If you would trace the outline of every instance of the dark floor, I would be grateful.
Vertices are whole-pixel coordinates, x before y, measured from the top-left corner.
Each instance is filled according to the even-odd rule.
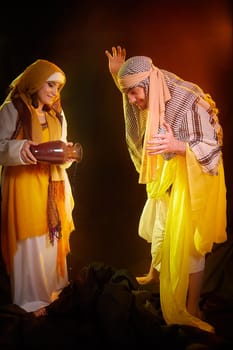
[[[44,346],[53,346],[60,349],[65,349],[69,346],[76,346],[80,349],[93,349],[105,346],[112,349],[122,347],[153,345],[155,349],[195,350],[200,349],[231,349],[233,345],[233,291],[231,275],[232,271],[232,244],[226,244],[217,249],[215,253],[207,258],[206,281],[202,294],[201,305],[205,319],[215,327],[215,335],[205,332],[193,327],[177,325],[166,326],[161,314],[158,289],[148,286],[143,288],[137,284],[135,277],[127,269],[117,269],[102,263],[92,263],[88,266],[83,268],[78,275],[62,293],[57,301],[47,307],[48,316],[36,318],[31,314],[10,303],[9,294],[9,284],[2,265],[0,277],[0,349],[11,350],[21,348],[40,349]],[[213,273],[211,266],[213,265],[212,258],[218,267]],[[222,265],[215,262],[221,257]],[[212,278],[215,274],[214,283]]]

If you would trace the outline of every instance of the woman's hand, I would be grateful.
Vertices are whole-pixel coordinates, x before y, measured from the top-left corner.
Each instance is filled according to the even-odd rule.
[[[37,145],[39,144],[30,140],[26,140],[28,141],[25,141],[21,150],[20,154],[22,161],[26,164],[37,164],[37,160],[33,155],[30,150],[30,146],[33,145]]]
[[[186,147],[186,143],[178,140],[174,138],[173,132],[169,124],[168,123],[164,123],[163,125],[166,129],[166,133],[162,134],[158,134],[154,135],[153,139],[147,142],[146,148],[148,156],[149,155],[155,155],[165,153],[174,153],[182,155],[186,154],[185,153]]]
[[[108,58],[109,68],[110,73],[116,76],[120,68],[125,61],[126,55],[126,49],[122,48],[120,47],[122,46],[118,46],[116,47],[112,47],[112,54],[107,50],[106,49],[105,53]]]

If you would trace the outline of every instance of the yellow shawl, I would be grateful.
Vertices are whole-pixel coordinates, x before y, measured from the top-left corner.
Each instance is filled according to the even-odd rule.
[[[210,175],[203,172],[200,165],[197,161],[193,153],[187,145],[186,152],[186,157],[177,156],[166,162],[161,156],[159,159],[158,180],[154,181],[147,185],[148,198],[157,198],[162,197],[172,183],[172,189],[170,195],[164,239],[162,250],[160,277],[160,293],[161,305],[165,321],[169,324],[184,324],[198,327],[207,331],[213,331],[212,327],[207,323],[189,314],[186,309],[186,300],[188,288],[189,274],[189,262],[190,254],[199,254],[204,255],[212,250],[213,244],[223,242],[227,239],[226,226],[226,191],[222,159],[219,165],[219,175]]]

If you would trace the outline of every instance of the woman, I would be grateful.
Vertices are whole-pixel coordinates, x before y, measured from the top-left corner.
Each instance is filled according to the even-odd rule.
[[[10,92],[0,108],[0,162],[2,169],[1,189],[2,193],[1,226],[1,245],[3,258],[10,278],[12,297],[12,302],[29,312],[34,312],[35,316],[43,315],[47,305],[57,298],[59,293],[68,283],[66,256],[70,249],[69,244],[69,237],[74,228],[72,213],[74,203],[66,169],[72,164],[72,160],[66,164],[58,165],[39,163],[30,150],[31,145],[59,139],[67,143],[67,122],[60,103],[60,93],[66,81],[65,73],[53,63],[46,60],[39,59],[27,67],[10,85]]]
[[[222,129],[218,120],[218,110],[209,94],[204,93],[196,84],[184,80],[172,73],[155,67],[150,57],[142,56],[135,56],[125,60],[127,51],[119,46],[112,48],[112,53],[106,50],[110,72],[116,84],[123,96],[123,103],[126,133],[126,141],[131,158],[139,175],[139,183],[146,185],[147,199],[139,223],[139,235],[151,244],[151,251],[152,261],[149,273],[145,276],[136,278],[143,285],[159,278],[161,307],[165,321],[169,324],[184,324],[198,327],[209,332],[215,331],[212,326],[201,320],[201,311],[199,306],[200,296],[205,264],[205,255],[211,251],[214,243],[224,242],[227,238],[226,229],[226,193],[222,155],[221,151],[222,141]]]

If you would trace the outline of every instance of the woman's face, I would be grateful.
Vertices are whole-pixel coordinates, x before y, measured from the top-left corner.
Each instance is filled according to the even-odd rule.
[[[58,95],[61,88],[61,84],[59,82],[53,81],[46,81],[38,91],[37,96],[38,96],[38,100],[41,105],[52,105],[53,103],[56,99]]]
[[[135,105],[141,110],[143,110],[147,108],[148,106],[148,98],[145,93],[145,89],[143,87],[139,86],[137,87],[135,87],[128,90],[127,94],[129,101],[129,103]]]

